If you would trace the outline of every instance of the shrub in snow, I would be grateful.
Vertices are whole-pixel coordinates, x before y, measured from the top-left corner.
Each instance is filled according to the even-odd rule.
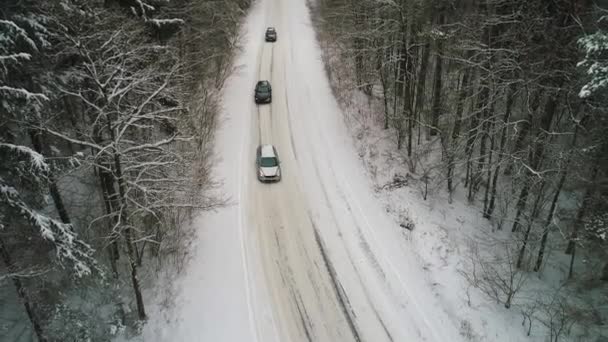
[[[510,308],[519,292],[524,285],[527,279],[525,272],[516,266],[515,257],[516,254],[515,247],[507,242],[502,242],[497,240],[488,242],[496,247],[490,253],[482,251],[478,243],[472,241],[470,244],[468,257],[464,263],[464,268],[459,271],[463,276],[470,286],[478,289],[485,295],[498,303],[503,304],[505,308]]]

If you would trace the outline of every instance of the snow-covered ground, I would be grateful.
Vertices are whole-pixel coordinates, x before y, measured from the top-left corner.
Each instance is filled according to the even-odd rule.
[[[592,257],[579,256],[574,264],[581,282],[569,281],[567,277],[570,257],[564,253],[565,246],[560,236],[550,236],[545,260],[539,272],[514,267],[515,278],[521,277],[524,284],[514,297],[512,305],[509,309],[485,295],[465,279],[464,274],[471,276],[470,258],[475,256],[471,251],[479,249],[479,255],[491,263],[494,257],[504,258],[505,244],[520,249],[511,233],[514,202],[507,204],[505,198],[499,199],[496,210],[496,218],[491,221],[483,218],[479,203],[468,203],[467,190],[460,182],[465,178],[456,171],[455,181],[457,186],[452,199],[448,199],[443,169],[438,169],[442,164],[439,137],[428,139],[423,129],[420,142],[415,142],[413,158],[407,158],[405,149],[397,150],[396,132],[392,129],[384,129],[384,106],[380,89],[374,89],[372,97],[365,94],[355,85],[352,62],[343,60],[340,51],[321,33],[325,61],[334,93],[337,98],[362,165],[373,184],[376,198],[394,221],[404,226],[402,233],[407,239],[406,245],[424,270],[424,276],[443,309],[458,321],[458,332],[465,341],[547,341],[553,329],[553,334],[577,320],[574,308],[578,305],[578,323],[587,324],[580,308],[595,309],[596,318],[606,314],[601,298],[605,298],[605,287],[587,275],[597,271],[600,266],[587,264]],[[602,319],[597,319],[598,326],[574,327],[567,335],[561,330],[559,340],[586,341],[600,341],[608,332]],[[576,198],[578,189],[563,190],[554,220],[559,224],[572,218],[578,209]],[[555,302],[569,300],[571,313],[560,312]],[[516,194],[509,179],[504,179],[501,191]],[[427,190],[422,177],[427,171],[430,176]],[[502,259],[498,268],[508,269],[509,263]],[[536,257],[537,250],[532,250],[530,258]],[[506,298],[499,292],[502,301]]]
[[[406,205],[418,228],[412,233],[400,227],[391,212],[404,207],[379,199],[370,176],[361,161],[329,84],[305,0],[257,0],[243,26],[245,37],[243,49],[236,61],[236,70],[226,84],[223,97],[224,110],[216,140],[215,176],[223,180],[222,193],[230,198],[231,205],[197,219],[193,256],[181,278],[176,279],[177,300],[170,312],[155,313],[144,328],[143,339],[149,341],[453,341],[475,339],[481,318],[475,317],[471,328],[468,316],[477,311],[465,307],[465,290],[454,272],[428,274],[429,267],[451,267],[449,248],[456,248],[452,227],[462,225],[463,219],[432,208],[414,193],[391,199]],[[271,143],[276,146],[282,161],[283,180],[276,184],[262,184],[257,181],[254,166],[255,149],[259,143]],[[269,79],[273,87],[273,104],[256,106],[253,102],[253,89],[257,79]],[[481,340],[517,341],[521,335],[500,330],[487,318],[490,333],[480,336]],[[263,36],[266,26],[277,27],[277,43],[264,43]],[[418,234],[433,234],[437,239],[428,240]],[[418,252],[429,247],[424,259]],[[439,239],[446,244],[424,243]]]
[[[483,245],[488,235],[493,234],[493,241],[507,240],[508,229],[502,232],[496,231],[492,224],[483,218],[478,208],[466,202],[466,188],[457,188],[452,201],[448,200],[445,184],[429,180],[427,201],[422,198],[426,188],[421,178],[424,168],[434,163],[433,156],[440,153],[439,147],[432,143],[429,151],[418,161],[417,174],[410,174],[408,164],[401,151],[396,150],[395,132],[382,129],[381,115],[375,113],[382,113],[381,101],[369,101],[369,97],[358,91],[352,91],[351,97],[343,99],[342,106],[361,161],[374,185],[376,197],[387,213],[395,222],[409,227],[400,228],[406,240],[404,247],[410,249],[410,254],[423,269],[423,276],[439,303],[457,322],[459,335],[466,341],[544,341],[546,329],[535,326],[530,337],[526,336],[526,331],[522,324],[522,317],[518,308],[507,309],[485,297],[465,280],[460,272],[467,271],[466,264],[471,244],[482,244],[481,250],[488,249]],[[531,295],[530,291],[521,291],[518,297]],[[405,182],[393,188],[395,179]]]

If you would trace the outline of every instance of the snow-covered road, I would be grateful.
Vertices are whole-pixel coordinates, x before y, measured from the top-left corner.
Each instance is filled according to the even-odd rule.
[[[305,0],[257,0],[243,28],[247,36],[234,74],[228,81],[224,95],[225,114],[216,142],[216,149],[221,158],[214,172],[225,181],[222,190],[232,197],[234,205],[201,219],[196,255],[181,282],[175,321],[163,328],[149,323],[144,332],[145,340],[183,341],[459,341],[457,314],[442,306],[431,290],[417,257],[409,249],[405,234],[386,214],[376,198],[344,125],[343,117],[330,89]],[[254,167],[255,149],[260,142],[276,145],[282,162],[283,180],[276,184],[262,184],[257,181]],[[268,105],[254,105],[253,88],[257,79],[268,79],[273,87],[273,103]],[[266,26],[277,27],[278,39],[277,43],[265,43],[263,37]]]

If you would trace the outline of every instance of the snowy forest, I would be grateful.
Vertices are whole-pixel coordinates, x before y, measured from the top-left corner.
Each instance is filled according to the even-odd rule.
[[[147,313],[145,303],[146,288],[168,264],[178,271],[184,261],[188,236],[187,223],[193,212],[222,206],[225,199],[209,194],[214,185],[209,176],[210,144],[219,104],[218,92],[230,71],[232,54],[238,40],[238,25],[250,4],[250,0],[194,1],[188,0],[60,0],[38,1],[9,0],[0,2],[0,311],[0,341],[107,341],[120,334],[136,334]]]
[[[310,9],[326,73],[362,161],[380,199],[393,200],[386,213],[401,205],[396,230],[410,241],[425,241],[424,222],[414,220],[416,207],[390,194],[408,188],[415,192],[417,202],[441,208],[432,212],[447,229],[458,226],[444,212],[471,209],[469,235],[445,240],[444,273],[456,276],[432,283],[434,294],[464,303],[481,317],[486,311],[514,319],[499,324],[523,329],[521,334],[545,341],[604,341],[608,336],[608,2],[598,0],[304,0]],[[0,15],[0,341],[118,341],[138,339],[148,318],[174,304],[171,284],[185,271],[193,243],[191,222],[198,214],[232,205],[223,195],[221,181],[212,178],[214,133],[221,122],[222,88],[235,69],[233,58],[244,48],[240,28],[251,7],[263,0],[1,0]],[[280,37],[274,48],[276,75],[301,75],[293,53],[303,33],[293,31]],[[460,320],[461,340],[483,341],[477,334],[491,318]],[[287,100],[287,90],[302,80],[285,80],[284,88],[275,85],[277,106]],[[279,16],[294,15],[284,8],[301,3],[280,1]],[[338,255],[329,251],[321,257],[326,264]],[[251,268],[262,277],[278,270],[261,269]],[[331,279],[348,276],[331,268]],[[259,49],[257,62],[261,69],[265,49]],[[395,240],[408,250],[421,246]],[[356,242],[361,249],[370,248],[363,239]],[[462,307],[447,308],[457,317]],[[420,268],[428,272],[432,265],[422,262]],[[431,247],[416,262],[434,253]],[[304,124],[295,135],[306,136]],[[516,340],[501,335],[496,341]],[[313,234],[319,246],[322,234]],[[335,292],[347,294],[341,284]],[[285,241],[293,239],[284,229]]]
[[[577,337],[592,341],[606,332],[608,293],[608,125],[606,88],[608,84],[607,61],[608,54],[607,11],[600,2],[581,0],[530,1],[526,0],[404,1],[396,0],[319,0],[313,9],[329,78],[342,106],[356,113],[349,118],[360,131],[362,156],[376,150],[379,138],[364,140],[372,126],[390,139],[407,175],[395,175],[382,189],[418,184],[421,201],[433,196],[445,196],[446,202],[461,201],[475,208],[484,223],[482,244],[478,238],[464,257],[460,272],[470,286],[504,307],[521,313],[523,329],[529,334],[537,324],[546,326],[549,341],[573,340]],[[362,114],[361,108],[371,106],[371,119]],[[369,169],[374,175],[379,166],[372,162]]]

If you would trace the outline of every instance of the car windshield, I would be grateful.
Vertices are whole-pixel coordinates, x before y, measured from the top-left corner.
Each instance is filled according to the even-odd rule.
[[[275,157],[262,157],[260,163],[261,167],[275,167],[278,165],[277,160]]]
[[[259,84],[257,88],[258,92],[264,92],[264,93],[269,91],[269,87],[265,84]]]

